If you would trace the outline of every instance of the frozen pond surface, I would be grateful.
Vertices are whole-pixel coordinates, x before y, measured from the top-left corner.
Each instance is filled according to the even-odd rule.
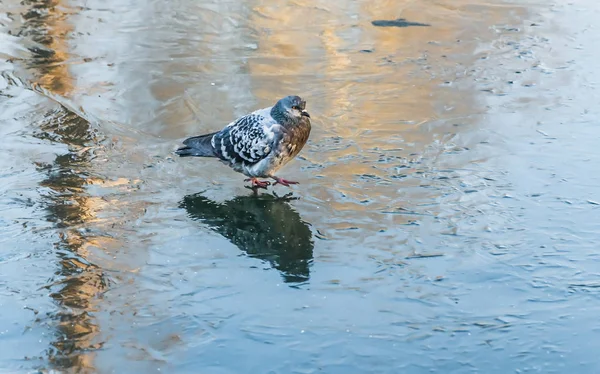
[[[600,3],[596,1],[469,0],[394,1],[152,0],[3,0],[0,4],[0,358],[0,372],[133,373],[597,373],[600,323],[600,176],[598,61]],[[281,177],[299,180],[291,198],[276,198],[270,191],[256,198],[244,188],[243,177],[212,160],[178,159],[171,154],[183,138],[219,129],[236,116],[267,106],[289,93],[303,96],[313,120],[313,133],[299,158],[282,169]],[[290,191],[279,185],[274,190],[280,197]]]

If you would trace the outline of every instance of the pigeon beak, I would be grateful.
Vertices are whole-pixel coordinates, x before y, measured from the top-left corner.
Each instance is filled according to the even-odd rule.
[[[302,110],[301,113],[302,116],[306,116],[306,117],[310,118],[310,114],[305,110]]]

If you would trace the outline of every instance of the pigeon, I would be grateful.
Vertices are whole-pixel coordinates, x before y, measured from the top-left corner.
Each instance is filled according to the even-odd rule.
[[[280,184],[288,187],[296,182],[278,177],[274,173],[291,160],[299,153],[307,141],[311,132],[310,114],[305,110],[306,102],[298,96],[288,96],[279,100],[274,106],[257,110],[232,122],[220,131],[198,136],[191,137],[183,141],[184,146],[174,152],[182,157],[215,157],[236,171],[248,176],[252,189],[266,188],[272,184],[268,181],[262,181],[258,178],[270,178],[276,181],[273,185]]]

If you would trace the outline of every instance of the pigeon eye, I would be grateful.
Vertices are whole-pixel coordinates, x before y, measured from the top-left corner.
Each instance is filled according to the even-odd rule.
[[[297,106],[292,106],[292,109],[300,110],[301,109]]]

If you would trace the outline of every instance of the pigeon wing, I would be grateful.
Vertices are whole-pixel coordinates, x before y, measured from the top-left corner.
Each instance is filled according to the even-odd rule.
[[[223,160],[235,164],[253,165],[259,162],[265,158],[271,153],[274,140],[277,138],[276,129],[279,125],[271,118],[255,112],[242,117],[229,125],[224,129],[213,137],[213,146],[219,157]]]

